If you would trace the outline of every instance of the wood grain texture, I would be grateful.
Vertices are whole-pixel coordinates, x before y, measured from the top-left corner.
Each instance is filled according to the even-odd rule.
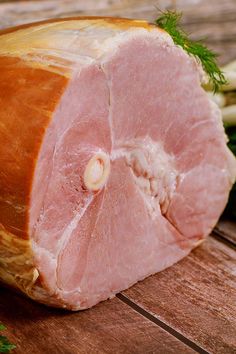
[[[132,354],[161,353],[165,354],[172,353],[194,353],[194,351],[181,342],[116,298],[98,305],[92,309],[75,313],[71,313],[61,310],[51,309],[35,303],[16,294],[5,289],[0,289],[0,319],[7,327],[7,331],[4,332],[12,342],[16,344],[18,348],[13,353],[18,354],[73,354],[96,353],[127,353]]]
[[[236,255],[235,251],[210,236],[200,247],[196,249],[187,257],[174,266],[162,272],[150,277],[122,293],[135,303],[156,316],[161,320],[207,350],[212,353],[236,353],[236,276],[235,272],[236,268]]]
[[[236,221],[229,220],[225,219],[221,219],[217,225],[215,229],[215,232],[219,235],[231,242],[236,246]]]

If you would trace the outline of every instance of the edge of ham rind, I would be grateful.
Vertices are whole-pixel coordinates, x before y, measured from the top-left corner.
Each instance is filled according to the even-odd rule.
[[[0,178],[0,187],[3,192],[0,203],[0,243],[0,280],[20,289],[32,298],[53,306],[65,307],[74,310],[88,308],[130,286],[149,275],[162,270],[183,258],[211,232],[227,202],[228,194],[236,175],[235,159],[228,149],[219,109],[209,99],[201,87],[202,70],[199,64],[174,43],[166,32],[144,21],[106,18],[74,18],[46,21],[0,32],[1,96],[0,114],[1,118],[0,139],[6,143],[0,148],[0,160],[5,168]],[[108,158],[110,167],[107,179],[98,191],[84,180],[86,168],[94,157]]]

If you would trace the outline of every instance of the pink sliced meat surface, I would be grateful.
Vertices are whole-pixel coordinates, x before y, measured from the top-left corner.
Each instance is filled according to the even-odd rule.
[[[35,159],[29,193],[27,221],[28,245],[34,278],[24,286],[14,280],[14,284],[33,298],[44,303],[76,310],[91,307],[152,274],[163,270],[183,258],[207,236],[215,225],[227,202],[229,191],[235,179],[236,167],[235,159],[228,149],[219,111],[201,87],[201,70],[195,60],[174,44],[168,34],[153,26],[141,21],[101,19],[74,19],[34,25],[0,35],[0,43],[8,43],[8,47],[0,49],[0,56],[6,56],[6,48],[10,48],[10,57],[19,56],[27,67],[50,72],[67,80],[58,101],[49,95],[47,99],[55,103],[48,121],[42,128],[42,136]],[[52,86],[56,78],[49,78],[44,83],[45,91],[49,86],[52,96],[59,87]],[[8,238],[15,238],[9,224],[1,219]],[[43,112],[49,111],[45,102],[39,109]],[[36,95],[40,96],[43,87],[38,87]],[[21,42],[20,53],[17,40]]]

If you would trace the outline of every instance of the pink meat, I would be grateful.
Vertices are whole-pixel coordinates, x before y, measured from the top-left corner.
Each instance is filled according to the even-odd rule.
[[[85,309],[116,294],[148,276],[170,266],[185,256],[207,236],[215,225],[227,202],[229,191],[235,178],[236,170],[235,161],[227,146],[219,110],[208,98],[200,83],[201,71],[194,59],[189,57],[183,50],[175,45],[167,34],[156,29],[149,30],[137,28],[130,31],[126,29],[115,30],[101,25],[94,29],[92,23],[83,38],[73,29],[66,29],[69,41],[68,48],[59,40],[65,54],[53,54],[65,58],[66,52],[73,62],[71,78],[44,136],[35,170],[30,210],[30,232],[35,265],[39,273],[41,285],[35,288],[33,297],[48,303],[73,309]],[[105,184],[95,191],[86,187],[84,173],[91,158],[101,153],[108,157],[110,162],[109,175]],[[57,50],[60,33],[58,22],[52,34],[54,47],[49,50]]]

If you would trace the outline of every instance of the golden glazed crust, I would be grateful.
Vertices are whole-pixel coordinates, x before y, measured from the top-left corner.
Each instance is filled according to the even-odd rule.
[[[115,18],[87,17],[74,17],[62,19],[52,19],[36,23],[28,24],[0,31],[0,55],[4,55],[23,58],[31,66],[38,68],[46,69],[63,75],[69,77],[71,76],[71,68],[79,65],[88,58],[97,59],[103,55],[116,41],[119,34],[134,32],[140,30],[167,34],[161,29],[152,24],[149,24],[145,21]]]
[[[60,75],[39,69],[29,67],[22,59],[3,56],[0,59],[0,73],[1,77],[0,84],[0,139],[1,143],[0,150],[0,188],[1,192],[0,203],[0,222],[7,231],[24,238],[28,238],[28,218],[30,195],[34,170],[36,161],[44,133],[48,125],[54,111],[67,84],[68,79]]]
[[[9,285],[17,288],[31,296],[32,287],[38,277],[38,272],[34,265],[29,235],[29,213],[30,197],[35,166],[44,133],[50,121],[56,106],[67,84],[68,79],[58,74],[40,69],[30,67],[20,58],[1,56],[0,61],[0,139],[1,143],[0,150],[0,188],[1,192],[0,201],[0,279]]]
[[[37,269],[33,265],[33,257],[29,240],[22,239],[9,232],[2,227],[0,227],[0,279],[1,279],[10,286],[18,288],[27,294],[30,290],[31,286],[35,283],[39,275]]]
[[[69,21],[77,21],[78,25],[80,25],[79,22],[81,23],[85,21],[89,24],[93,23],[97,23],[97,25],[111,27],[119,29],[127,29],[133,27],[141,27],[147,29],[151,29],[156,26],[153,24],[151,24],[144,20],[139,20],[124,18],[109,17],[89,16],[75,16],[73,17],[61,18],[57,18],[40,21],[21,25],[1,30],[0,35],[11,33],[16,31],[41,25],[45,25],[53,23],[61,23]],[[162,31],[162,29],[159,30]]]

